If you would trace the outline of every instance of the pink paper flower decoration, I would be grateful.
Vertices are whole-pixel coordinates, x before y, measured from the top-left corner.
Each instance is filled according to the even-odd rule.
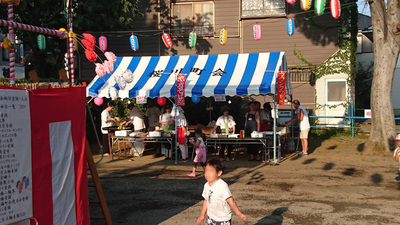
[[[114,64],[111,62],[107,60],[106,59],[103,63],[103,65],[105,69],[106,72],[110,74],[111,73],[113,72],[114,68]]]
[[[96,66],[95,71],[97,75],[101,78],[103,78],[106,74],[106,72],[103,64],[97,63],[95,63]]]
[[[92,62],[96,61],[97,57],[97,54],[92,50],[86,49],[85,51],[85,55],[87,59],[91,62]]]
[[[112,52],[105,52],[104,54],[108,61],[112,62],[113,64],[115,63],[117,58],[115,54]]]

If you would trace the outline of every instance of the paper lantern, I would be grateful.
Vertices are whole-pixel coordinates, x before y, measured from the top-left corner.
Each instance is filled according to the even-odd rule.
[[[305,11],[307,11],[311,8],[312,0],[300,0],[300,4],[301,8]]]
[[[296,1],[297,0],[286,0],[288,4],[294,4]]]
[[[325,0],[315,0],[314,10],[315,14],[319,16],[323,14],[324,13],[325,5]]]
[[[99,46],[100,50],[104,52],[105,51],[107,50],[107,39],[106,37],[102,35],[102,36],[99,37]]]
[[[292,36],[294,33],[295,26],[294,21],[293,19],[288,19],[287,22],[287,34],[290,36]]]
[[[103,102],[103,98],[97,97],[94,98],[94,103],[98,106],[102,105]]]
[[[226,28],[224,28],[220,30],[220,34],[219,41],[221,45],[225,45],[226,44],[227,36],[227,32]]]
[[[44,35],[38,35],[37,37],[38,47],[40,50],[44,50],[46,48],[46,44],[45,37]]]
[[[157,99],[157,103],[161,106],[163,106],[166,102],[166,98],[165,97],[161,97]]]
[[[134,77],[132,72],[130,71],[132,70],[126,69],[124,73],[123,74],[124,80],[125,78],[126,83],[131,83],[133,81]]]
[[[189,33],[189,40],[188,38],[189,47],[193,48],[193,47],[197,46],[196,45],[197,34],[193,31]]]
[[[133,51],[137,51],[139,48],[138,40],[137,36],[132,34],[130,37],[130,44],[131,48]]]
[[[200,96],[194,95],[192,97],[192,102],[196,104],[200,102]]]
[[[331,0],[330,5],[331,14],[333,18],[338,19],[340,17],[341,13],[341,9],[340,0]]]
[[[258,41],[259,39],[260,41],[261,35],[261,27],[257,22],[253,27],[253,33],[254,39]]]
[[[172,48],[173,46],[173,44],[171,38],[169,34],[164,32],[162,35],[162,39],[164,43],[167,48]]]

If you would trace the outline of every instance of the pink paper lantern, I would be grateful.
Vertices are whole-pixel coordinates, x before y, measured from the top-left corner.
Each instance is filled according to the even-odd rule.
[[[253,35],[255,40],[260,40],[261,38],[261,27],[257,22],[253,27]]]
[[[99,46],[100,50],[104,52],[105,51],[107,50],[107,39],[106,37],[102,35],[102,36],[99,37]]]
[[[98,106],[99,106],[103,104],[103,98],[97,97],[94,98],[94,103]]]

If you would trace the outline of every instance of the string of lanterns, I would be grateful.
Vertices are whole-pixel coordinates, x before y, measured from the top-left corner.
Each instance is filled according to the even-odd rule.
[[[331,15],[334,19],[338,19],[341,14],[341,7],[340,0],[330,0],[330,7]],[[315,0],[314,9],[315,14],[319,16],[324,14],[326,0]],[[164,43],[167,48],[173,48],[173,43],[170,34],[163,31],[161,37]],[[133,34],[129,37],[131,49],[134,51],[139,51],[139,44],[138,37]],[[197,35],[195,31],[191,31],[188,36],[188,44],[191,49],[196,46],[197,39]],[[226,27],[225,27],[220,30],[219,35],[219,43],[222,45],[226,45],[228,33]],[[253,25],[253,35],[255,40],[261,40],[261,25],[257,23]],[[287,33],[291,37],[294,33],[295,24],[293,19],[288,19],[286,23]],[[107,50],[107,38],[103,35],[99,37],[99,49],[104,52]],[[45,35],[38,35],[37,40],[38,47],[40,50],[44,50],[46,46]],[[311,8],[312,0],[300,0],[300,5],[303,10],[307,11]],[[75,35],[74,40],[74,51],[78,50],[78,44]],[[88,52],[89,57],[92,61],[96,59],[94,55]],[[297,0],[285,0],[289,4],[294,4]],[[87,40],[83,39],[82,44],[86,46],[85,43],[87,44]],[[88,49],[90,50],[94,50],[94,45]],[[352,6],[353,4],[349,5]]]

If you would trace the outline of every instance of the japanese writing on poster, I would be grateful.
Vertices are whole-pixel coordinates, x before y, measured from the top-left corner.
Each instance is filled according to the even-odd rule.
[[[215,94],[214,96],[215,102],[225,102],[226,100],[226,95],[224,94]]]
[[[285,96],[286,80],[286,73],[284,72],[278,72],[277,79],[277,103],[280,105],[284,105]]]
[[[176,88],[177,88],[176,94],[177,96],[176,101],[176,105],[179,106],[185,106],[185,76],[184,74],[180,74],[178,75],[177,76],[177,84]]]
[[[145,96],[137,96],[136,99],[136,103],[139,104],[143,104],[147,103],[147,97]]]
[[[0,225],[8,224],[26,219],[32,217],[32,180],[31,157],[31,140],[30,136],[31,132],[30,121],[29,96],[27,91],[0,89]]]

